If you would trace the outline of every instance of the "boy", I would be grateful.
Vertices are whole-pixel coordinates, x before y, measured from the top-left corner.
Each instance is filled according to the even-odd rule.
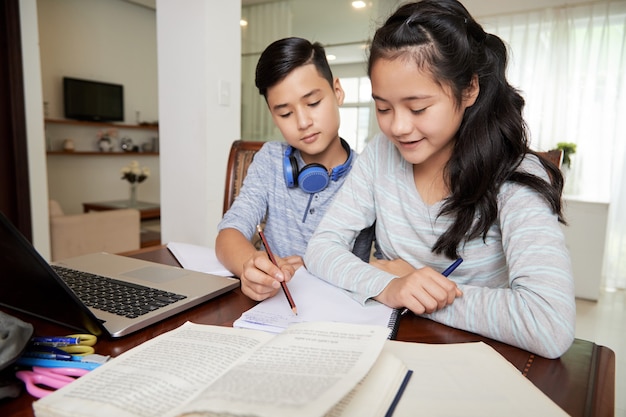
[[[261,54],[256,70],[256,86],[265,99],[274,122],[287,142],[267,142],[255,155],[238,196],[218,226],[219,231],[216,241],[216,254],[221,263],[241,279],[241,291],[253,300],[262,300],[277,294],[281,281],[289,281],[297,268],[303,265],[303,256],[309,239],[351,168],[356,154],[338,134],[339,124],[339,106],[343,103],[344,92],[338,79],[333,77],[322,46],[304,39],[291,37],[275,41]],[[272,264],[265,251],[258,251],[251,242],[257,231],[255,226],[264,220],[266,224],[264,233],[280,268]],[[352,251],[365,261],[369,259],[373,230],[361,232]]]

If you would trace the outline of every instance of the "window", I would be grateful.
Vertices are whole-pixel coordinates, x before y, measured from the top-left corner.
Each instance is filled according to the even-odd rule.
[[[595,201],[609,201],[611,197],[611,178],[615,178],[612,169],[617,162],[608,156],[620,151],[618,135],[622,134],[619,128],[619,115],[624,113],[626,61],[624,61],[626,8],[626,2],[598,3],[577,6],[547,9],[531,12],[480,19],[486,31],[498,35],[508,44],[510,57],[508,72],[509,82],[519,89],[526,100],[525,115],[531,134],[532,148],[543,151],[551,149],[559,142],[572,142],[577,144],[577,151],[572,160],[572,168],[567,177],[565,194]]]
[[[340,136],[346,140],[356,152],[361,152],[365,146],[370,136],[370,127],[372,123],[372,110],[371,85],[368,77],[353,77],[339,78],[345,93],[344,103],[340,108],[340,112],[341,122],[339,132]]]
[[[610,1],[548,9],[512,15],[492,17],[480,20],[487,32],[497,34],[510,46],[511,60],[508,73],[510,82],[521,90],[526,100],[525,115],[531,133],[533,149],[547,150],[555,146],[558,141],[577,143],[577,153],[573,156],[571,169],[566,176],[565,194],[586,201],[610,202],[604,265],[604,283],[607,288],[626,288],[626,221],[622,214],[626,208],[626,187],[624,166],[626,162],[626,145],[624,139],[624,116],[626,112],[626,1]]]

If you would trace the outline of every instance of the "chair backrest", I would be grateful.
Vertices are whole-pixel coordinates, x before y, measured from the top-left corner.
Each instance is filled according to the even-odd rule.
[[[559,168],[561,168],[563,156],[563,151],[561,150],[549,150],[551,151],[541,152],[536,152],[540,155],[539,156],[551,162],[557,166]]]
[[[231,146],[227,167],[223,208],[223,215],[228,210],[238,194],[241,188],[244,179],[247,173],[248,168],[256,152],[262,147],[265,142],[257,141],[253,141],[235,140]]]

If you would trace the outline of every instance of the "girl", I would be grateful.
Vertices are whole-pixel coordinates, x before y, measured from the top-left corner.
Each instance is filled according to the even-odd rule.
[[[374,138],[360,157],[310,241],[304,259],[309,271],[349,291],[361,303],[373,299],[395,308],[405,308],[439,322],[511,344],[549,358],[557,358],[567,350],[574,339],[575,303],[571,264],[559,223],[562,219],[561,198],[563,179],[557,167],[542,160],[530,149],[522,115],[523,97],[506,81],[506,47],[498,37],[486,33],[461,4],[454,0],[426,0],[401,6],[376,33],[371,45],[368,69],[381,134]],[[376,236],[385,260],[364,263],[349,252],[359,230],[376,223]],[[460,256],[464,261],[448,278],[439,273]]]

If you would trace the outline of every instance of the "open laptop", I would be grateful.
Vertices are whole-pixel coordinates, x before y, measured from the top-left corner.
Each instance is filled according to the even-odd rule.
[[[96,253],[72,258],[49,264],[0,211],[0,304],[13,309],[82,331],[98,335],[107,334],[114,338],[129,334],[222,294],[239,286],[239,279],[213,275],[107,253]],[[131,313],[125,312],[121,315],[103,310],[112,310],[111,306],[87,307],[94,304],[93,300],[83,301],[76,295],[84,283],[113,279],[112,285],[117,285],[120,280],[131,288],[121,290],[122,296],[142,290],[147,286],[167,293],[156,294],[156,300],[148,303],[146,308]],[[59,267],[95,274],[102,277],[80,277],[68,285],[54,269]],[[70,289],[71,284],[76,291]]]

